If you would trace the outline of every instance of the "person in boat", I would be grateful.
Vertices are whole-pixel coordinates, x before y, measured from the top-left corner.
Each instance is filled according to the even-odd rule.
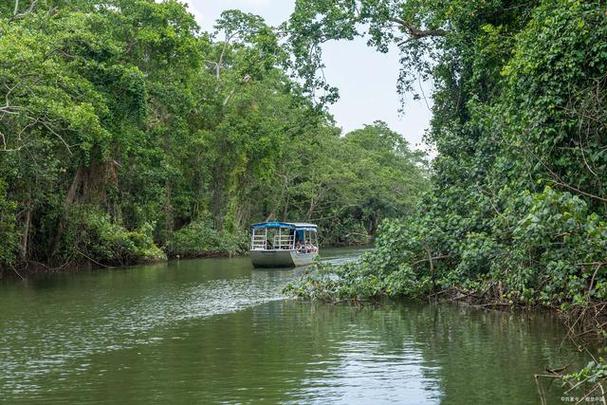
[[[309,244],[309,253],[316,253],[318,250],[318,248],[314,243],[310,241]]]

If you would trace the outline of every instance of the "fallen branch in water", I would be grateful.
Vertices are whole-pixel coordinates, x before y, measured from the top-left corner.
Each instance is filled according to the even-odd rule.
[[[23,280],[25,280],[25,279],[18,271],[14,266],[10,266],[10,267],[13,271],[15,273]]]
[[[77,252],[87,259],[93,263],[105,268],[109,268],[111,269],[116,267],[105,265],[96,261],[77,249],[74,250]]]

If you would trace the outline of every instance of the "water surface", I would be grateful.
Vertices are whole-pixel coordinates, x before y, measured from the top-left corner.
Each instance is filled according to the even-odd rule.
[[[10,403],[258,403],[303,403],[504,404],[531,404],[539,401],[533,375],[544,372],[544,368],[583,363],[588,359],[569,345],[557,320],[539,313],[518,314],[476,310],[460,306],[411,303],[361,307],[311,304],[286,299],[281,292],[283,286],[304,270],[254,270],[246,258],[182,261],[159,265],[55,275],[34,280],[0,284],[0,400]],[[357,250],[325,251],[325,259],[336,263],[357,256]],[[562,390],[555,384],[544,387],[551,402],[559,403]]]

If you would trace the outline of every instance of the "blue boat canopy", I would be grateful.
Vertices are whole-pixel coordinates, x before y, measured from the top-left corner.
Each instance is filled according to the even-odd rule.
[[[259,229],[265,229],[278,228],[299,230],[312,231],[317,232],[317,225],[308,223],[292,223],[273,221],[271,222],[267,222],[251,225],[251,228],[256,230]]]

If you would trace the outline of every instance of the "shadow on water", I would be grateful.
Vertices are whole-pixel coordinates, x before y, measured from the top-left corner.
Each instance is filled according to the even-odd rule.
[[[24,284],[5,285],[0,289],[0,365],[0,399],[12,403],[40,401],[47,403],[91,403],[107,401],[137,403],[274,402],[419,403],[538,403],[533,375],[546,367],[583,362],[583,356],[562,343],[563,331],[556,320],[540,314],[516,314],[479,311],[451,305],[391,304],[377,308],[310,304],[284,299],[281,288],[302,270],[253,270],[246,258],[185,261],[116,271],[91,272],[55,276]],[[359,252],[328,252],[326,260],[352,260]],[[560,391],[555,385],[547,393],[556,402]]]

